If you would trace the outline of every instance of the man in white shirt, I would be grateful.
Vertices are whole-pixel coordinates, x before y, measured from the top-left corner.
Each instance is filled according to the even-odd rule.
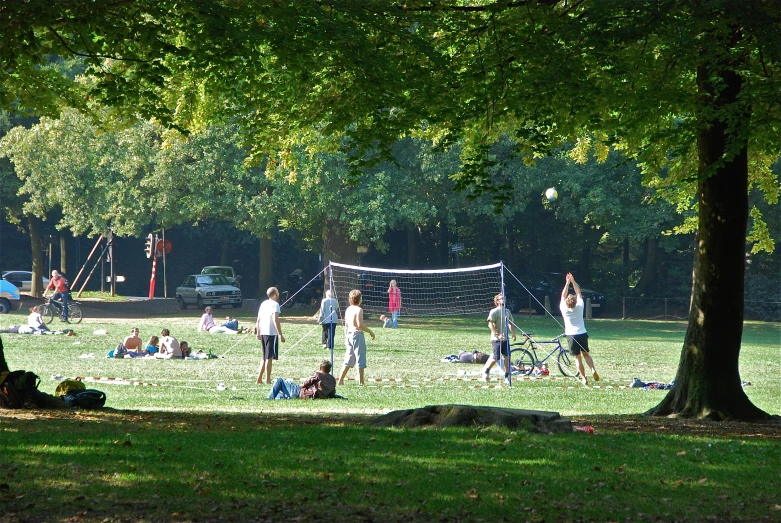
[[[258,312],[258,317],[256,323],[256,330],[258,339],[261,340],[263,348],[263,357],[256,383],[263,383],[263,377],[265,372],[265,383],[271,384],[271,379],[272,361],[278,359],[278,341],[285,342],[285,339],[281,332],[281,328],[279,318],[281,311],[278,301],[279,297],[279,290],[275,287],[270,287],[267,291],[267,295],[268,299],[262,302]]]
[[[588,336],[583,319],[584,305],[580,288],[571,273],[567,273],[565,284],[561,295],[560,308],[565,325],[565,333],[568,339],[569,351],[575,358],[580,380],[584,385],[588,384],[582,359],[585,358],[587,364],[591,370],[595,381],[599,381],[599,376],[595,369],[594,362],[589,353]],[[576,294],[569,294],[569,287],[571,283]]]

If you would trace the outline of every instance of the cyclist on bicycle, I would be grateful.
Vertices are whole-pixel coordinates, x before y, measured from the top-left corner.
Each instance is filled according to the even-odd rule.
[[[54,300],[60,299],[62,302],[62,317],[64,322],[68,323],[68,302],[70,295],[67,281],[64,276],[60,274],[58,270],[52,270],[50,282],[43,294],[43,297],[46,298],[48,290],[53,290],[55,291],[50,301],[52,303],[59,307]]]
[[[561,294],[560,309],[565,325],[565,332],[567,336],[569,347],[569,352],[575,357],[577,369],[580,374],[580,379],[584,386],[588,384],[582,359],[583,357],[592,372],[595,382],[600,380],[589,352],[588,337],[583,317],[584,309],[584,304],[579,286],[571,273],[567,273],[564,287]],[[569,294],[569,287],[571,283],[576,294]]]

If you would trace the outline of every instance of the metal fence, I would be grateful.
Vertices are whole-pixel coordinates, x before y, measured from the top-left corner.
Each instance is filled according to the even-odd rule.
[[[622,319],[680,320],[688,319],[689,313],[689,299],[677,298],[646,298],[624,297],[622,301]],[[781,302],[753,301],[746,300],[744,304],[744,319],[752,321],[766,321],[781,322]]]

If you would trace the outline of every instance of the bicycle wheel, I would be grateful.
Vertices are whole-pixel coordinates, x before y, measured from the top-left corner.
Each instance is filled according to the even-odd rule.
[[[559,353],[557,360],[559,369],[562,375],[570,377],[576,377],[580,374],[577,369],[575,358],[565,350],[563,348]]]
[[[79,324],[82,320],[82,311],[78,305],[72,304],[74,305],[69,305],[69,319],[68,317],[70,323]]]
[[[516,372],[522,375],[529,375],[532,371],[534,367],[534,359],[531,353],[525,349],[513,349],[510,353],[511,372]]]
[[[39,309],[41,315],[47,325],[52,321],[56,313],[55,306],[48,304],[42,304]]]

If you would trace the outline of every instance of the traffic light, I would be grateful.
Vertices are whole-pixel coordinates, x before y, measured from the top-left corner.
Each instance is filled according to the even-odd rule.
[[[145,253],[147,258],[152,258],[153,255],[154,237],[152,233],[149,233],[149,234],[146,239],[145,248]]]

